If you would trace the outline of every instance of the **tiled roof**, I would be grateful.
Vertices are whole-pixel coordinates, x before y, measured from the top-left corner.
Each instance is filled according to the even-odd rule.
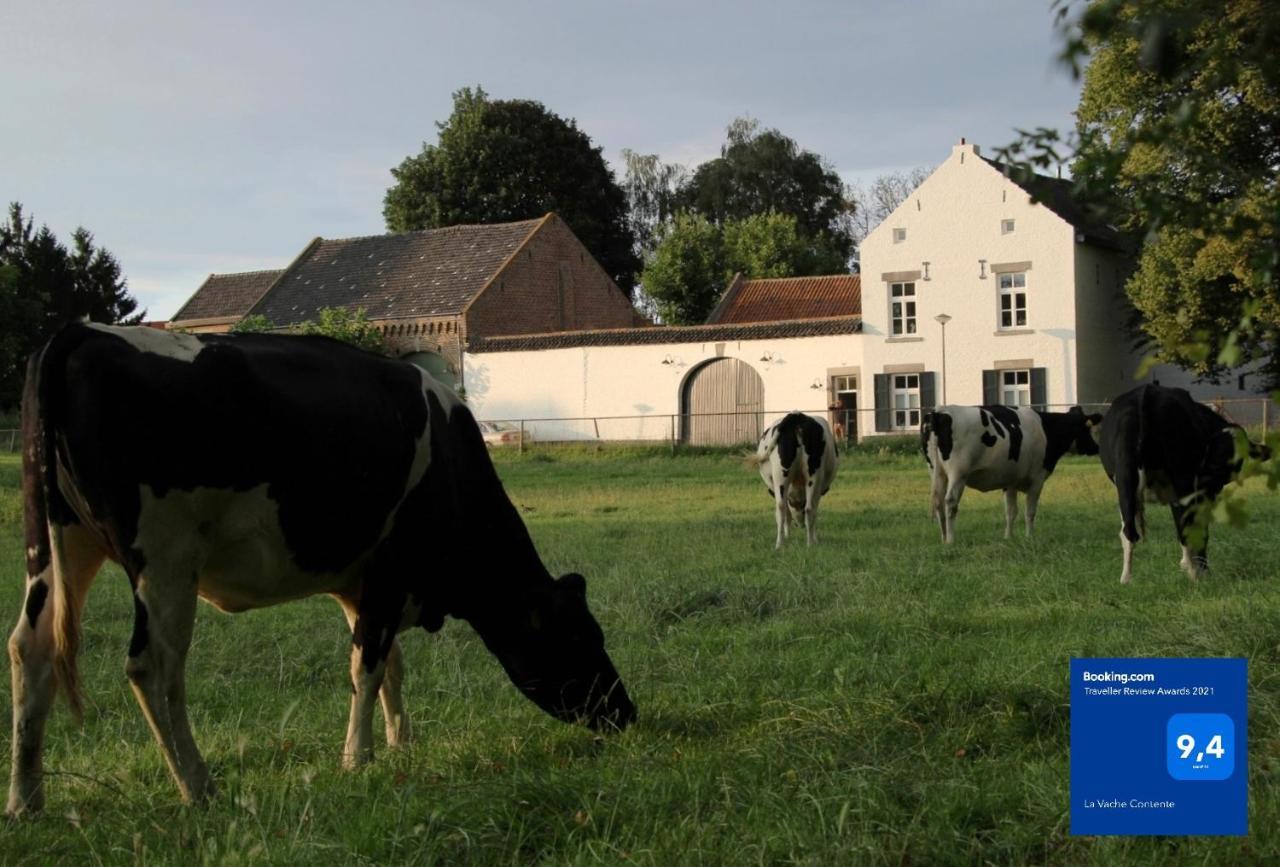
[[[244,316],[283,271],[279,270],[258,271],[226,274],[211,274],[179,311],[174,314],[171,321],[177,321]]]
[[[838,317],[745,324],[724,324],[689,326],[659,326],[643,328],[617,329],[490,337],[472,336],[466,351],[473,353],[552,349],[597,346],[652,345],[778,338],[788,338],[859,333],[861,329],[861,318],[857,316]]]
[[[264,315],[277,326],[289,326],[312,318],[324,307],[363,308],[370,319],[378,319],[459,314],[547,218],[500,224],[465,225],[403,233],[332,240],[316,239],[287,270],[268,295],[252,308],[252,313]]]
[[[1102,246],[1119,250],[1127,249],[1124,239],[1119,231],[1105,222],[1104,218],[1080,202],[1073,193],[1071,181],[1038,174],[1023,173],[1005,164],[983,157],[986,162],[1083,234],[1086,241]]]
[[[736,276],[706,323],[711,324],[751,323],[844,316],[860,316],[861,310],[860,275],[840,275],[762,279],[746,279]]]

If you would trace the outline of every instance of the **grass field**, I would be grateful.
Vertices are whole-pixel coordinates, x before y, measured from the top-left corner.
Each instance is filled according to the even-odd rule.
[[[48,810],[42,818],[9,823],[0,837],[0,863],[292,864],[602,863],[681,864],[1258,863],[1280,860],[1280,571],[1274,539],[1280,499],[1251,486],[1247,529],[1214,528],[1211,576],[1195,586],[1180,573],[1168,510],[1149,510],[1150,541],[1137,548],[1134,585],[1121,587],[1116,496],[1095,460],[1067,459],[1045,489],[1036,539],[1002,540],[1002,498],[969,492],[961,506],[956,546],[943,548],[927,515],[927,473],[918,456],[870,452],[849,456],[821,511],[818,547],[803,548],[802,534],[774,553],[772,508],[757,477],[734,454],[546,451],[498,456],[498,469],[552,572],[582,571],[617,665],[642,715],[634,728],[605,740],[549,719],[518,694],[465,622],[403,636],[408,669],[405,692],[416,741],[404,751],[381,750],[368,769],[344,774],[338,762],[349,697],[348,636],[338,607],[326,598],[229,617],[202,606],[188,670],[189,700],[196,735],[220,783],[221,795],[205,808],[183,808],[122,674],[133,613],[125,579],[116,568],[104,572],[89,598],[81,663],[89,702],[84,727],[75,727],[60,701],[48,734]],[[1081,838],[1068,835],[1068,660],[1072,656],[1243,656],[1249,659],[1250,836],[1246,838]],[[17,457],[0,455],[0,567],[11,620],[21,605],[22,567]]]

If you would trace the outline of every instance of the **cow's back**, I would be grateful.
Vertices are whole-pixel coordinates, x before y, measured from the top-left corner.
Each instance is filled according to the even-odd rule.
[[[421,374],[414,368],[328,339],[258,335],[200,336],[73,324],[50,342],[40,364],[41,407],[47,424],[57,432],[58,452],[89,512],[105,529],[117,556],[128,556],[145,496],[166,498],[213,490],[239,493],[260,490],[277,506],[281,531],[299,568],[313,572],[340,571],[376,542],[391,511],[402,498],[428,421]]]

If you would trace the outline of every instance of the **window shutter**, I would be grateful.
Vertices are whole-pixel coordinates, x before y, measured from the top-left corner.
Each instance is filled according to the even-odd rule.
[[[999,373],[995,370],[984,370],[982,373],[983,391],[982,404],[988,406],[994,406],[1000,404],[999,393]]]
[[[890,386],[890,374],[874,374],[874,394],[875,406],[874,410],[875,422],[875,431],[880,432],[889,432],[892,428],[892,412]]]
[[[920,382],[921,404],[923,410],[929,411],[937,408],[936,381],[936,374],[933,372],[924,372],[920,374]]]
[[[1033,408],[1044,411],[1047,404],[1047,368],[1037,367],[1030,370],[1030,400]]]

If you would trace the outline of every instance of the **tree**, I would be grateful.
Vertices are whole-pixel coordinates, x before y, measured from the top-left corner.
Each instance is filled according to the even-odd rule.
[[[1125,288],[1140,316],[1142,333],[1157,346],[1160,358],[1211,375],[1245,362],[1263,361],[1268,386],[1280,385],[1280,366],[1273,355],[1280,314],[1277,267],[1280,262],[1280,63],[1280,6],[1259,0],[1093,0],[1076,16],[1074,3],[1061,3],[1058,12],[1065,42],[1063,57],[1084,80],[1075,133],[1068,141],[1076,192],[1106,219],[1132,235],[1138,250],[1137,268]],[[1006,153],[1030,166],[1045,166],[1059,159],[1057,131],[1040,129],[1023,135]],[[1244,309],[1252,323],[1246,334],[1237,328]]]
[[[33,219],[25,217],[20,203],[11,203],[8,223],[0,226],[0,268],[7,271],[0,303],[0,316],[0,353],[0,405],[19,400],[26,356],[45,341],[61,324],[81,318],[108,324],[137,324],[143,316],[135,313],[137,301],[129,295],[118,261],[106,250],[95,247],[91,232],[78,227],[73,234],[70,252],[46,225],[35,231]]]
[[[404,231],[440,227],[463,223],[487,223],[537,218],[551,210],[561,216],[619,286],[630,293],[639,264],[628,219],[626,197],[602,157],[602,152],[574,123],[547,110],[541,103],[525,100],[493,100],[480,88],[464,88],[454,94],[454,109],[448,120],[438,124],[438,144],[424,144],[422,151],[391,170],[396,182],[386,193],[383,213],[389,231]]]
[[[640,154],[625,148],[621,152],[625,167],[623,190],[627,200],[630,224],[636,245],[636,253],[642,259],[651,253],[656,245],[658,228],[673,217],[676,212],[680,188],[688,176],[687,170],[679,164],[662,162],[657,154]]]
[[[866,189],[857,184],[850,186],[850,198],[857,204],[851,216],[851,234],[858,245],[912,193],[932,172],[932,167],[916,167],[906,172],[898,171],[877,176]]]
[[[723,237],[720,228],[702,215],[679,213],[671,220],[660,225],[657,231],[657,245],[647,261],[641,279],[645,294],[654,299],[659,314],[664,321],[673,324],[695,324],[703,322],[714,305],[723,286]]]
[[[720,157],[701,164],[679,190],[678,205],[700,214],[717,223],[773,212],[794,216],[801,234],[846,264],[854,251],[851,219],[854,207],[838,174],[820,156],[800,148],[796,142],[775,129],[761,130],[757,121],[741,117],[730,124]]]
[[[1088,61],[1075,133],[1064,140],[1053,128],[1028,131],[999,153],[1019,173],[1061,162],[1063,145],[1072,158],[1074,193],[1100,216],[1129,232],[1137,247],[1138,265],[1125,290],[1141,316],[1141,329],[1159,348],[1153,360],[1180,363],[1209,374],[1252,361],[1263,362],[1267,388],[1280,387],[1280,367],[1274,353],[1280,325],[1280,188],[1280,63],[1280,7],[1265,0],[1094,0],[1081,8],[1070,0],[1056,2],[1063,60],[1077,77]],[[1235,489],[1229,488],[1207,508],[1193,507],[1192,542],[1213,521],[1242,524],[1248,515]],[[1273,491],[1280,483],[1280,460],[1265,466],[1250,459],[1241,435],[1235,453],[1244,462],[1241,478],[1264,474]],[[1267,435],[1272,448],[1280,446],[1275,434]]]
[[[843,271],[843,262],[830,249],[803,235],[794,216],[775,213],[757,214],[716,225],[702,215],[681,212],[659,228],[655,249],[648,259],[641,280],[645,292],[652,297],[663,320],[673,324],[698,324],[703,323],[736,273],[757,279]]]

